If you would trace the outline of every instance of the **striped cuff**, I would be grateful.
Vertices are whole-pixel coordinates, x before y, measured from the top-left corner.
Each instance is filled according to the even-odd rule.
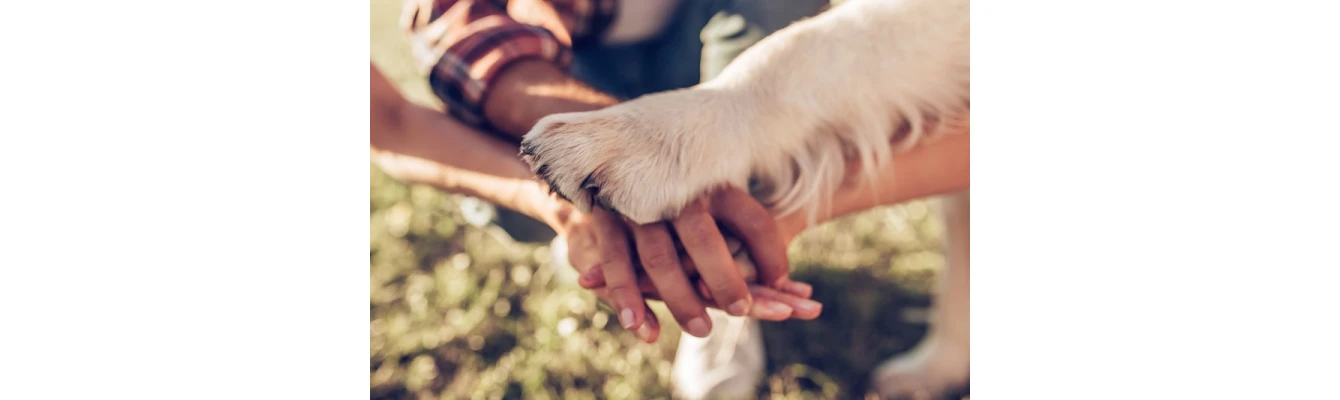
[[[487,122],[482,111],[482,102],[498,73],[513,62],[525,59],[540,59],[550,61],[565,69],[571,62],[571,52],[549,31],[536,26],[515,23],[501,16],[485,18],[471,23],[468,29],[472,32],[463,39],[449,47],[437,60],[429,74],[429,83],[434,92],[447,106],[448,111],[463,122],[477,126],[486,126]]]

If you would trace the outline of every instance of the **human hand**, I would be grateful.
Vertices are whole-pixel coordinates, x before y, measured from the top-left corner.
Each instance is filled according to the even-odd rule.
[[[580,284],[589,289],[611,290],[620,296],[621,304],[641,302],[631,294],[645,294],[646,298],[663,300],[690,335],[703,336],[711,330],[704,307],[720,308],[733,315],[776,321],[792,318],[813,319],[821,312],[822,305],[809,299],[813,288],[788,278],[789,267],[785,255],[785,245],[796,232],[779,230],[771,215],[744,191],[733,188],[723,188],[712,192],[693,203],[674,221],[639,225],[625,219],[621,221],[603,209],[593,209],[593,218],[606,230],[609,240],[626,241],[624,231],[632,232],[641,268],[635,268],[636,261],[597,262],[591,268],[579,267],[584,270]],[[622,252],[629,247],[620,241],[604,251]],[[628,260],[627,252],[605,256],[604,260]],[[633,327],[639,322],[640,315],[632,310]],[[683,247],[676,246],[674,234],[678,236]],[[732,233],[744,239],[743,245]],[[634,305],[619,310],[631,309],[636,310]]]
[[[813,292],[809,285],[791,281],[786,277],[785,242],[778,242],[768,215],[742,191],[732,190],[707,196],[683,217],[672,223],[640,226],[601,209],[594,209],[591,214],[580,213],[568,203],[562,202],[551,225],[568,240],[570,262],[581,274],[580,284],[593,291],[615,309],[622,325],[647,341],[654,341],[659,324],[646,307],[645,299],[663,300],[686,332],[701,337],[709,333],[711,328],[705,307],[728,309],[731,314],[776,321],[792,318],[811,319],[817,317],[823,306],[808,299]],[[740,241],[732,237],[726,240],[713,219],[713,212],[720,214],[723,224],[751,240],[750,250],[746,251]],[[672,225],[682,238],[685,231],[693,233],[680,250],[670,237]],[[769,261],[756,271],[749,253],[768,254],[771,258],[755,258]],[[772,286],[755,283],[755,277],[762,277],[762,282],[773,282]],[[749,211],[720,213],[733,207]],[[728,308],[743,299],[744,307]],[[738,204],[745,198],[755,206]],[[630,234],[637,248],[628,246]],[[698,264],[713,265],[712,269],[700,268]],[[707,260],[713,264],[699,263],[694,260]],[[756,221],[762,212],[762,224]]]

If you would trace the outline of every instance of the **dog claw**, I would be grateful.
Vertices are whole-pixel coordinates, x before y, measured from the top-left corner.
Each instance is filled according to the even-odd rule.
[[[583,189],[599,189],[594,182],[594,173],[590,174],[581,182],[580,187]]]

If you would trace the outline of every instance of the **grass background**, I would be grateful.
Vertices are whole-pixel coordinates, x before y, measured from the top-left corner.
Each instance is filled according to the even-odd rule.
[[[443,193],[429,187],[400,183],[372,166],[370,231],[370,390],[372,398],[497,399],[669,398],[670,373],[679,331],[661,304],[653,306],[665,324],[659,344],[644,344],[622,330],[592,296],[575,284],[575,276],[562,254],[555,255],[547,242],[518,242],[495,224],[497,212],[477,199]],[[911,347],[925,334],[928,297],[944,261],[938,246],[941,227],[929,203],[920,201],[872,210],[810,229],[789,247],[795,278],[815,285],[815,298],[825,303],[824,314],[816,321],[763,322],[769,369],[759,395],[770,398],[858,398],[867,393],[869,371],[880,362]],[[404,34],[397,28],[400,0],[371,0],[371,60],[413,101],[440,107],[412,61]]]

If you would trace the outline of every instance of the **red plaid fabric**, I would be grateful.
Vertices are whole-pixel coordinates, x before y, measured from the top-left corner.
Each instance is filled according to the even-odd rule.
[[[401,24],[411,35],[416,57],[428,72],[430,86],[451,114],[464,122],[480,126],[487,125],[481,109],[482,102],[498,73],[511,63],[524,59],[544,59],[565,68],[570,64],[570,46],[587,44],[599,37],[609,25],[614,15],[615,0],[407,0]]]

